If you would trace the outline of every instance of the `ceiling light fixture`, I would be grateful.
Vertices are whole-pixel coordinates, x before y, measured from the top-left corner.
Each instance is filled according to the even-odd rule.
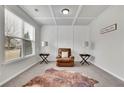
[[[65,9],[67,8],[63,9],[61,10],[63,11],[61,11],[63,15],[68,15],[69,13],[69,9]]]

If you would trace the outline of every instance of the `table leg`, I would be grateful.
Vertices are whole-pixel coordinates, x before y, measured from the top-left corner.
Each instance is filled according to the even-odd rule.
[[[82,61],[84,60],[80,61],[80,63],[84,62]]]
[[[46,60],[48,60],[46,58],[48,57],[42,56],[41,55],[42,61],[41,60],[40,64],[44,62],[48,64]]]
[[[84,61],[82,56],[81,55],[82,61],[79,63],[83,63]]]
[[[84,56],[84,57],[82,57],[82,61],[81,62],[82,64],[81,65],[83,65],[84,63],[87,63],[89,65],[89,63],[87,61],[88,58],[89,58],[89,56]],[[82,63],[83,62],[83,63]]]
[[[45,60],[48,64],[49,61],[47,60],[48,56],[47,57],[46,55]]]
[[[41,60],[40,64],[44,62],[44,60],[43,56],[39,56],[42,58],[42,62]]]

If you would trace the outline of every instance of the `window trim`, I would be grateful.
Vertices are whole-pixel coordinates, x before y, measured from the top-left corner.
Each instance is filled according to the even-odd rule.
[[[11,36],[7,35],[9,37],[20,39],[30,41],[35,42],[35,40],[33,40],[22,38],[21,37]],[[4,36],[6,37],[6,35]]]
[[[35,56],[35,54],[30,54],[32,55],[25,56],[18,59],[15,59],[3,62],[2,64],[5,65],[10,64],[15,62],[19,62],[30,58]]]

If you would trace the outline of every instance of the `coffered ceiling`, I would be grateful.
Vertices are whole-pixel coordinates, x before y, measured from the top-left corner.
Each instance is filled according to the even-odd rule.
[[[104,5],[20,5],[21,8],[35,20],[40,24],[43,25],[87,25],[99,15],[106,9],[110,6]],[[69,14],[67,15],[63,15],[61,11],[63,10],[61,9],[64,9],[65,8],[69,9]]]

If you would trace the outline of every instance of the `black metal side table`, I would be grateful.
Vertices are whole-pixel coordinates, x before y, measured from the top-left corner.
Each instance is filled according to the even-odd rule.
[[[49,61],[47,59],[50,54],[45,53],[42,53],[38,55],[42,58],[42,62],[41,60],[40,64],[44,62],[45,62],[47,65]]]
[[[83,66],[84,63],[87,63],[89,66],[89,62],[87,61],[91,55],[89,54],[79,54],[82,59],[82,61],[80,62]]]

